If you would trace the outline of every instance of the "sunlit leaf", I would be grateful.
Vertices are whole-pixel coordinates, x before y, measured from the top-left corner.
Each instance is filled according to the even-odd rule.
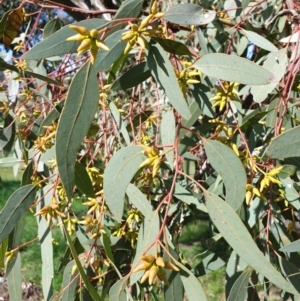
[[[216,16],[216,12],[212,10],[206,10],[204,9],[200,6],[196,4],[178,4],[180,5],[175,5],[169,9],[167,11],[164,16],[164,19],[170,22],[178,24],[195,25],[202,25],[210,23],[214,20]]]
[[[299,252],[300,250],[300,240],[297,240],[293,242],[284,246],[281,249],[280,247],[280,251],[285,252]]]
[[[222,177],[226,190],[226,201],[234,210],[238,210],[244,201],[246,190],[247,179],[246,175],[245,170],[239,158],[232,149],[220,142],[215,140],[204,140],[204,145],[206,153],[210,163],[216,171]]]
[[[109,292],[109,300],[112,301],[127,301],[126,293],[125,292],[125,288],[127,284],[128,279],[124,277],[116,282],[111,288]]]
[[[146,216],[152,212],[152,208],[151,204],[143,193],[134,185],[130,183],[129,184],[127,188],[126,193],[129,199],[130,203],[131,203],[145,216]]]
[[[38,221],[38,235],[41,246],[42,269],[42,283],[43,295],[45,300],[49,300],[53,293],[53,280],[54,276],[53,257],[52,233],[48,224],[45,218],[39,216],[37,219]]]
[[[10,141],[14,138],[15,126],[14,120],[12,116],[8,114],[4,121],[4,125],[3,128],[0,128],[0,147],[1,149],[11,142]]]
[[[230,301],[236,301],[245,300],[247,293],[249,280],[252,272],[253,272],[252,269],[247,269],[249,270],[245,270],[237,279],[233,285],[229,295],[227,299],[225,300]]]
[[[16,259],[12,268],[10,272],[6,277],[7,277],[7,283],[9,295],[10,300],[22,300],[22,282],[21,275],[22,277],[21,266],[21,255],[19,251],[17,255],[16,254]]]
[[[256,33],[257,32],[242,29],[241,31],[248,39],[250,41],[257,46],[268,51],[273,52],[277,51],[278,49],[277,47],[261,35]]]
[[[242,84],[257,85],[264,85],[275,82],[277,83],[275,76],[268,70],[248,60],[234,55],[228,55],[220,53],[211,53],[205,55],[198,60],[193,66],[208,76],[232,82],[237,82]]]
[[[299,157],[300,155],[300,137],[299,133],[300,127],[298,126],[288,130],[272,140],[266,151],[268,157],[273,158],[280,158]]]
[[[62,295],[62,301],[66,301],[73,300],[75,295],[76,288],[78,284],[79,279],[77,271],[72,274],[73,267],[76,265],[74,260],[71,260],[66,266],[64,270],[63,276],[62,287],[63,292]]]
[[[16,224],[25,213],[33,202],[35,200],[36,190],[34,185],[28,185],[20,188],[15,191],[10,197],[7,201],[5,205],[0,213],[0,243],[2,243],[5,238],[11,233]]]
[[[124,199],[126,190],[130,182],[135,174],[138,170],[140,165],[146,158],[146,156],[142,154],[143,148],[139,146],[128,146],[122,148],[112,157],[107,166],[104,173],[104,193],[106,200],[107,205],[114,216],[117,220],[121,220],[124,208]]]
[[[225,202],[217,196],[205,190],[206,204],[208,212],[213,222],[228,243],[245,262],[251,267],[268,279],[268,280],[284,290],[293,294],[297,294],[297,293],[278,271],[270,263],[259,249],[241,220],[232,208]]]
[[[136,266],[140,260],[140,258],[144,252],[144,250],[148,250],[147,254],[155,255],[155,249],[153,245],[157,236],[157,234],[160,228],[159,216],[157,210],[146,215],[142,224],[139,230],[139,234],[138,235],[136,251],[134,259],[132,263],[132,267]],[[135,284],[143,275],[144,271],[138,271],[140,272],[133,273],[130,278],[130,285]],[[152,246],[149,250],[149,248],[152,244]]]
[[[72,194],[75,181],[75,166],[77,155],[77,151],[88,131],[98,106],[99,90],[98,80],[95,72],[89,61],[84,64],[74,77],[69,89],[69,92],[58,125],[56,137],[56,158],[61,180],[66,192],[67,197],[70,198]]]
[[[273,73],[277,80],[280,81],[284,75],[286,71],[287,65],[288,60],[285,47],[284,48],[277,51],[270,53],[267,58],[263,63],[263,67]],[[276,88],[277,84],[278,83],[270,83],[270,84],[262,86],[253,86],[251,89],[251,93],[253,94],[253,98],[255,102],[259,103],[267,99],[269,93],[270,93]]]
[[[101,50],[98,53],[96,57],[96,61],[94,67],[97,73],[98,72],[103,71],[109,68],[123,53],[127,43],[125,42],[120,42],[124,30],[119,30],[110,35],[105,39],[105,43],[109,49],[109,51],[105,51]]]
[[[224,266],[226,262],[215,253],[213,253],[208,255],[204,258],[202,260],[195,268],[195,276],[198,277],[199,277],[214,271]]]
[[[53,56],[58,55],[69,53],[73,53],[77,52],[77,49],[81,42],[65,41],[70,37],[76,34],[76,31],[73,30],[67,25],[36,45],[24,54],[23,59],[30,60],[36,60]],[[105,27],[109,23],[105,20],[101,19],[90,19],[79,22],[74,24],[78,26],[82,26],[87,28],[88,30],[95,29],[99,29]]]
[[[160,45],[153,41],[149,42],[149,50],[147,56],[147,63],[152,75],[155,79],[161,86],[164,90],[170,102],[174,107],[177,111],[177,112],[181,114],[183,118],[188,119],[191,117],[191,113],[181,90],[178,83],[173,66],[170,62],[165,52]]]
[[[160,129],[162,145],[164,145],[163,149],[171,170],[173,170],[174,166],[174,151],[172,145],[174,145],[174,142],[176,133],[175,120],[174,114],[171,110],[167,110],[162,116],[161,124]]]

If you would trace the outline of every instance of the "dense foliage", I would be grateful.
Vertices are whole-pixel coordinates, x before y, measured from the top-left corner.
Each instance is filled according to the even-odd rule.
[[[66,6],[47,1],[22,2],[19,7],[6,11],[0,22],[0,33],[6,47],[11,45],[21,55],[10,64],[0,59],[0,68],[6,72],[1,86],[0,107],[3,122],[0,131],[0,144],[4,158],[0,159],[0,168],[10,166],[23,172],[21,187],[10,196],[0,214],[0,267],[5,268],[11,300],[21,300],[21,262],[20,243],[25,212],[30,210],[37,220],[42,259],[42,287],[45,300],[103,300],[109,296],[110,301],[162,299],[175,301],[208,299],[197,277],[226,266],[226,300],[258,300],[258,290],[264,290],[267,297],[272,283],[282,290],[282,299],[297,300],[300,292],[299,194],[300,188],[300,116],[299,37],[300,29],[299,4],[291,0],[236,1],[232,0],[191,3],[172,1],[125,0],[117,10],[107,10],[113,18],[92,18],[66,25],[59,19]],[[183,256],[179,241],[181,233],[191,221],[210,219],[212,236],[207,242],[207,252],[198,255],[197,263]],[[68,244],[65,254],[61,254],[64,272],[61,290],[53,292],[53,247],[52,230],[59,228]],[[73,204],[83,204],[83,212],[77,213]],[[38,34],[42,34],[41,40],[31,44]],[[44,25],[45,14],[49,21]]]

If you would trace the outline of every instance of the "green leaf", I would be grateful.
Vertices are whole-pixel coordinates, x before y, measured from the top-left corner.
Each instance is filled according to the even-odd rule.
[[[267,58],[264,62],[262,67],[268,70],[274,74],[278,82],[282,79],[286,71],[287,67],[288,60],[285,47],[284,48],[277,51],[270,53]],[[258,103],[259,103],[267,99],[268,95],[276,88],[278,84],[275,82],[276,83],[271,83],[267,85],[259,86],[254,86],[251,88],[251,92],[253,96],[254,101]],[[276,110],[277,112],[277,107]]]
[[[238,210],[244,201],[246,190],[247,179],[246,175],[245,170],[239,158],[232,149],[220,142],[215,140],[206,140],[205,138],[204,143],[205,151],[210,163],[216,171],[222,177],[226,190],[226,201],[234,210]]]
[[[226,300],[229,301],[236,301],[245,300],[247,293],[249,280],[252,272],[253,272],[252,269],[247,269],[249,270],[245,270],[237,279],[232,287],[232,288],[228,297]]]
[[[28,185],[20,188],[15,191],[10,197],[7,201],[4,207],[0,213],[0,245],[5,238],[9,235],[17,223],[25,213],[33,202],[34,202],[36,193],[36,189],[34,185]]]
[[[216,16],[216,12],[212,10],[206,10],[204,9],[200,6],[196,4],[178,4],[180,5],[175,5],[168,10],[165,14],[163,18],[168,21],[176,24],[195,25],[203,25],[211,23],[215,18]]]
[[[208,212],[213,222],[226,241],[247,264],[268,279],[268,280],[284,290],[293,294],[297,293],[278,271],[270,263],[256,245],[248,231],[234,210],[225,202],[217,196],[207,191],[204,192],[206,199],[206,204]]]
[[[204,258],[202,260],[195,268],[195,276],[198,277],[205,275],[220,268],[224,266],[225,264],[224,260],[217,255],[216,253],[211,253],[213,254],[210,254]]]
[[[90,178],[84,165],[81,163],[77,161],[76,160],[75,167],[75,184],[81,192],[85,194],[88,197],[94,198],[95,196],[93,186]]]
[[[248,39],[251,42],[260,48],[264,49],[271,52],[274,52],[278,50],[278,48],[273,44],[261,35],[256,33],[252,31],[241,29],[241,31]]]
[[[17,221],[17,222],[13,230],[9,235],[8,239],[7,250],[12,250],[17,249],[14,253],[15,256],[12,257],[6,266],[5,271],[5,276],[8,277],[15,264],[16,259],[20,249],[19,247],[21,243],[21,240],[24,228],[24,216]]]
[[[189,205],[193,204],[194,206],[195,204],[196,208],[202,211],[204,210],[206,213],[206,208],[203,203],[202,203],[189,191],[183,187],[178,183],[175,183],[175,190],[173,196],[185,203]],[[168,187],[169,186],[167,182],[166,183],[166,187]]]
[[[67,25],[50,36],[37,44],[27,52],[26,52],[22,58],[26,60],[37,60],[53,56],[60,55],[68,53],[73,53],[77,52],[77,49],[81,42],[73,41],[65,41],[70,37],[77,34],[77,32],[73,30]],[[74,25],[86,27],[88,30],[95,29],[99,29],[105,27],[110,23],[105,20],[93,18],[95,19],[84,20],[80,22],[74,24]]]
[[[89,280],[87,275],[84,270],[82,266],[79,258],[71,238],[68,232],[64,223],[62,223],[62,224],[64,228],[64,232],[67,239],[68,244],[72,255],[76,263],[77,268],[85,287],[88,291],[90,296],[92,297],[94,301],[102,301],[103,299],[99,296],[97,292]]]
[[[129,184],[127,188],[126,193],[129,199],[130,203],[132,203],[145,217],[153,211],[152,208],[151,204],[143,193],[134,185],[130,183]]]
[[[168,57],[162,47],[152,40],[151,40],[149,44],[149,50],[147,54],[147,63],[152,75],[164,90],[170,102],[181,116],[186,119],[188,119],[192,116],[186,101],[178,84],[173,65],[169,61]]]
[[[33,77],[39,79],[48,83],[53,84],[59,86],[64,86],[62,85],[64,84],[57,81],[52,79],[52,78],[33,72],[29,71],[25,71],[25,76],[28,77]]]
[[[105,39],[105,43],[109,49],[109,51],[101,50],[99,51],[97,55],[96,60],[94,67],[96,72],[98,72],[103,71],[107,69],[123,54],[127,43],[125,42],[120,42],[124,30],[119,30],[110,35]]]
[[[143,222],[140,227],[138,236],[135,256],[132,264],[132,268],[135,268],[139,261],[143,253],[147,250],[147,254],[155,255],[155,252],[153,244],[154,243],[160,228],[159,216],[157,211],[152,211],[151,213],[146,215]],[[130,278],[130,284],[131,286],[137,282],[143,275],[144,271],[138,271],[140,272],[133,273]],[[152,247],[149,249],[150,245]]]
[[[191,55],[191,54],[187,46],[184,44],[180,42],[174,40],[161,38],[159,37],[153,37],[153,40],[160,44],[160,45],[165,51],[175,55]]]
[[[132,18],[137,17],[138,17],[141,12],[142,7],[143,3],[143,0],[125,0],[127,1],[123,1],[121,6],[119,8],[115,16],[114,20],[120,19],[132,17]]]
[[[257,85],[264,85],[275,82],[277,83],[275,76],[271,72],[260,66],[244,58],[239,57],[234,55],[229,55],[218,53],[210,53],[200,58],[193,66],[208,76],[232,82],[237,82],[242,84]]]
[[[66,265],[63,275],[62,288],[62,301],[69,301],[74,299],[76,288],[78,284],[79,279],[78,275],[78,271],[74,271],[76,272],[73,274],[72,275],[72,270],[75,265],[75,261],[73,260]]]
[[[116,79],[112,85],[111,89],[115,90],[116,91],[129,89],[138,85],[149,78],[151,75],[151,71],[150,71],[146,62],[143,62],[139,64],[132,67],[118,78]]]
[[[281,252],[299,252],[300,250],[300,240],[297,240],[293,242],[284,246],[281,248],[280,249]]]
[[[59,18],[57,18],[50,20],[45,26],[43,32],[43,39],[45,39],[47,38],[54,33],[60,29],[61,29],[62,25],[62,24]]]
[[[15,125],[13,117],[11,115],[7,115],[6,119],[5,117],[3,128],[0,128],[0,146],[1,150],[3,148],[13,140],[14,140],[15,134]]]
[[[183,265],[176,261],[176,265],[181,269],[180,274],[181,280],[183,284],[185,292],[189,301],[207,301],[207,299],[204,291],[200,283],[193,273],[189,270]]]
[[[267,156],[271,158],[280,158],[299,157],[300,155],[300,137],[299,133],[300,127],[298,126],[288,130],[272,140],[266,151]]]
[[[112,157],[107,166],[104,172],[104,181],[103,185],[105,198],[108,206],[115,218],[119,221],[121,220],[124,208],[124,199],[126,190],[130,182],[135,174],[138,170],[140,165],[146,158],[146,156],[142,154],[143,148],[139,146],[128,146],[122,148]]]
[[[37,219],[38,221],[38,235],[41,246],[42,269],[42,283],[43,295],[45,300],[49,300],[53,293],[53,289],[52,285],[54,276],[53,259],[53,250],[52,237],[52,233],[48,224],[45,218],[39,216]]]
[[[123,120],[119,112],[117,107],[116,106],[112,101],[109,105],[110,110],[117,125],[119,130],[121,131],[123,137],[126,142],[127,145],[129,145],[131,144],[129,134],[126,128],[125,122]]]
[[[184,296],[183,285],[180,275],[180,273],[176,272],[172,272],[168,270],[166,270],[168,280],[170,284],[169,286],[164,285],[164,295],[165,299],[163,300],[181,301],[184,300]]]
[[[173,147],[167,146],[168,145],[174,145],[175,138],[176,134],[175,119],[174,114],[172,110],[167,110],[169,111],[164,112],[162,116],[161,124],[160,129],[162,145],[167,145],[163,147],[167,160],[171,169],[172,171],[174,167],[174,151]]]
[[[75,166],[77,155],[77,151],[88,131],[91,123],[94,117],[98,107],[99,90],[98,79],[94,70],[89,61],[84,64],[74,77],[69,89],[69,92],[61,115],[59,120],[56,137],[56,158],[61,180],[66,192],[67,197],[71,198],[75,181]]]
[[[22,300],[22,282],[21,275],[22,277],[21,266],[21,254],[18,252],[16,259],[12,268],[8,276],[6,274],[8,286],[9,298],[11,300]]]
[[[279,261],[281,269],[281,270],[283,274],[291,284],[296,289],[299,294],[300,292],[300,276],[299,269],[291,262],[282,257],[279,257]]]
[[[34,161],[32,160],[27,166],[22,176],[21,186],[23,186],[28,185],[32,183],[31,177],[33,174],[33,165]]]
[[[0,22],[0,38],[2,38],[4,33],[5,28],[7,20],[9,15],[12,11],[13,10],[8,10],[2,17],[2,18]]]
[[[242,7],[244,11],[248,6],[250,2],[250,0],[242,0]]]
[[[125,277],[116,282],[111,288],[109,292],[109,300],[112,301],[127,301],[125,290],[127,283],[128,279]]]
[[[3,167],[10,167],[22,162],[23,162],[23,161],[17,158],[13,157],[8,157],[0,159],[0,168]]]

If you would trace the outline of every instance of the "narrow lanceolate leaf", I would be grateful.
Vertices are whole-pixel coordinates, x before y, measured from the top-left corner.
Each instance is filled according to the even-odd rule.
[[[34,185],[28,185],[20,188],[13,193],[6,203],[4,207],[0,213],[0,245],[7,236],[8,236],[15,226],[16,224],[25,213],[33,202],[35,200],[36,190]]]
[[[169,60],[167,55],[161,46],[154,41],[150,41],[149,46],[149,50],[147,56],[147,63],[152,75],[155,79],[165,91],[166,95],[171,103],[177,111],[183,118],[187,120],[192,116],[187,103],[179,86],[175,72],[173,66]]]
[[[53,288],[52,286],[54,274],[53,259],[53,250],[52,237],[52,233],[48,224],[44,217],[38,217],[38,235],[41,246],[42,268],[42,286],[44,299],[48,301],[51,297],[53,293]]]
[[[180,272],[181,280],[183,284],[185,292],[189,301],[207,301],[207,298],[203,289],[199,281],[190,270],[189,270],[183,265],[176,261],[176,265],[180,268]]]
[[[7,275],[8,288],[9,296],[10,300],[22,300],[22,283],[21,274],[22,276],[21,267],[21,255],[19,252],[16,257],[16,259],[12,268],[8,276]]]
[[[170,22],[178,24],[195,25],[202,25],[210,23],[215,19],[216,13],[215,11],[211,10],[206,10],[204,9],[200,6],[196,4],[180,4],[172,7],[165,13],[164,18],[166,20]]]
[[[27,52],[23,57],[23,59],[30,60],[36,60],[53,56],[58,55],[69,53],[73,53],[77,52],[77,49],[81,42],[73,41],[65,41],[70,37],[78,33],[73,30],[67,25],[50,36],[37,44]],[[74,24],[76,25],[85,27],[89,30],[94,29],[99,29],[106,26],[109,23],[105,20],[101,19],[94,19],[84,20]]]
[[[69,89],[69,92],[59,121],[56,138],[56,158],[61,180],[66,192],[68,198],[71,197],[75,181],[75,165],[77,156],[77,152],[79,147],[87,133],[98,107],[99,87],[97,77],[95,72],[88,60],[75,75]]]
[[[210,163],[216,171],[222,177],[226,190],[226,202],[235,210],[239,209],[245,198],[247,179],[246,175],[245,170],[240,160],[232,149],[222,143],[218,141],[212,140],[204,140],[204,144],[206,153]]]
[[[126,128],[126,122],[124,122],[122,116],[121,116],[117,107],[112,101],[109,105],[110,110],[115,121],[119,130],[120,130],[125,141],[127,145],[130,145],[130,137],[128,132]]]
[[[163,114],[160,128],[162,145],[164,146],[163,148],[168,162],[171,169],[173,170],[174,160],[174,150],[172,146],[174,143],[176,133],[175,120],[174,114],[170,109]]]
[[[0,159],[0,168],[3,167],[10,167],[20,163],[23,162],[23,161],[17,158],[13,157],[8,157]]]
[[[79,280],[78,271],[72,274],[72,270],[73,268],[76,264],[74,260],[71,260],[66,266],[64,270],[63,276],[62,287],[63,292],[62,295],[62,301],[66,301],[73,300],[75,295],[76,288]]]
[[[124,208],[124,199],[126,190],[128,185],[139,168],[140,164],[146,159],[146,156],[142,154],[143,148],[139,146],[129,146],[120,149],[111,159],[108,164],[105,170],[104,175],[104,193],[108,207],[114,216],[117,220],[121,220]]]
[[[239,57],[234,55],[229,55],[218,53],[211,53],[204,56],[194,64],[194,67],[208,76],[232,82],[237,82],[242,84],[257,85],[265,85],[276,81],[276,79],[272,73],[264,68],[244,58]]]
[[[298,294],[295,290],[271,264],[259,249],[253,240],[247,229],[234,210],[225,202],[217,196],[205,190],[206,204],[208,212],[213,222],[228,243],[247,264],[265,277],[272,283],[284,290],[293,294]]]
[[[300,240],[297,240],[280,248],[280,251],[283,252],[300,252]]]
[[[11,140],[13,137],[14,139],[15,125],[14,120],[12,116],[8,114],[4,121],[4,127],[2,128],[0,128],[0,147],[1,149],[7,145]]]
[[[277,80],[280,81],[284,75],[286,71],[288,59],[285,48],[284,48],[277,51],[270,53],[267,58],[263,63],[263,67],[273,73]],[[278,83],[269,83],[271,84],[260,86],[252,86],[251,88],[251,92],[253,96],[254,101],[258,103],[259,103],[267,99],[268,95],[276,88],[277,84]]]
[[[230,301],[236,301],[245,300],[247,294],[249,278],[250,278],[252,272],[252,268],[248,270],[244,271],[237,279],[233,285],[229,295],[227,299],[225,300]]]
[[[153,39],[160,44],[163,49],[167,52],[177,55],[189,55],[191,54],[187,46],[184,44],[180,42],[174,40],[161,38],[159,37],[154,37]]]
[[[76,160],[75,167],[75,184],[81,192],[85,194],[88,197],[94,198],[95,196],[93,186],[90,178],[84,165],[81,163],[77,161]]]
[[[145,216],[146,216],[152,212],[152,207],[150,203],[144,194],[134,185],[130,183],[129,184],[127,188],[126,193],[129,199],[130,203],[131,203]]]
[[[112,301],[127,301],[125,290],[127,283],[128,279],[127,278],[123,278],[119,280],[118,280],[111,288],[109,292],[109,300]]]
[[[127,43],[125,42],[120,42],[124,30],[119,30],[110,35],[105,39],[105,43],[109,49],[109,51],[104,51],[102,50],[98,52],[94,68],[95,68],[96,72],[99,72],[107,69],[123,54]]]
[[[121,6],[119,8],[115,16],[115,19],[118,19],[132,17],[138,17],[139,13],[140,14],[143,3],[143,0],[125,0],[127,1],[123,1]]]
[[[45,39],[60,29],[61,29],[62,25],[62,24],[59,18],[57,18],[50,20],[45,26],[43,32],[43,39]]]
[[[116,91],[129,89],[138,85],[149,78],[151,75],[151,71],[150,71],[146,62],[143,62],[139,64],[134,66],[127,71],[114,81],[114,82],[111,88],[112,89]]]
[[[146,215],[142,224],[139,230],[135,257],[132,264],[132,267],[135,268],[145,250],[148,250],[147,254],[155,255],[155,252],[153,244],[156,238],[160,228],[159,216],[157,210]],[[140,272],[133,273],[130,278],[130,285],[135,284],[143,275],[144,271],[138,271]],[[152,244],[152,246],[149,250],[149,248]]]
[[[268,51],[273,52],[278,50],[278,48],[273,44],[261,35],[258,34],[252,31],[250,31],[242,29],[241,31],[248,39],[250,41],[257,46]]]
[[[272,140],[268,148],[267,149],[267,156],[271,158],[282,158],[299,157],[300,155],[300,134],[299,136],[300,127],[298,126],[288,130]]]
[[[19,251],[18,245],[19,246],[20,244],[22,235],[24,228],[24,216],[17,221],[17,222],[13,230],[10,234],[8,238],[7,250],[11,250],[16,249],[15,255],[18,255]],[[15,257],[12,257],[6,266],[5,273],[5,275],[7,278],[14,267],[17,256],[13,256]]]
[[[183,284],[180,275],[180,273],[168,270],[166,270],[168,280],[170,284],[169,286],[164,285],[164,295],[165,299],[163,300],[181,301],[184,300],[184,293]]]

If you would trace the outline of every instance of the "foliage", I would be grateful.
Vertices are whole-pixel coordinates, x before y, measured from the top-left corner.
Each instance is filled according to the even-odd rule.
[[[172,7],[158,1],[125,0],[114,14],[113,20],[92,18],[64,26],[56,16],[43,27],[43,40],[31,48],[29,41],[35,32],[27,30],[18,37],[22,18],[34,18],[36,25],[43,11],[50,10],[48,5],[35,3],[36,12],[26,13],[27,4],[24,0],[19,7],[4,14],[0,22],[0,33],[6,46],[17,41],[17,49],[24,54],[12,64],[0,61],[0,70],[8,70],[1,87],[0,109],[3,119],[0,135],[0,144],[4,157],[0,159],[0,168],[24,169],[21,186],[8,198],[0,214],[0,267],[5,268],[10,294],[16,298],[21,295],[21,246],[30,248],[30,242],[21,244],[24,214],[30,210],[36,218],[42,259],[42,287],[45,300],[125,300],[157,298],[168,300],[208,300],[198,278],[212,271],[226,267],[226,300],[258,300],[258,288],[263,287],[267,296],[272,283],[281,289],[283,299],[299,297],[299,199],[299,112],[298,105],[300,85],[299,68],[299,5],[292,1],[271,0],[255,2],[215,1],[193,4],[173,2]],[[196,265],[192,258],[184,257],[179,242],[182,231],[194,220],[210,220],[211,236],[207,241],[206,251],[194,257],[202,259]],[[53,291],[53,231],[59,229],[68,245],[60,263],[64,273],[60,291]],[[79,214],[73,209],[79,201],[86,208]]]

